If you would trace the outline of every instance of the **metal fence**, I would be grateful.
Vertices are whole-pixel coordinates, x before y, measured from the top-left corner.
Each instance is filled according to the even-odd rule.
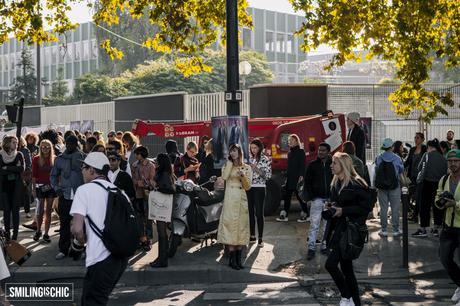
[[[419,114],[415,113],[407,118],[398,117],[392,110],[392,106],[388,99],[389,95],[397,89],[398,85],[391,84],[375,85],[370,84],[358,85],[335,84],[328,86],[328,108],[337,113],[359,112],[362,117],[373,117],[371,135],[372,145],[367,154],[368,160],[373,160],[380,151],[379,148],[383,138],[390,137],[395,140],[412,143],[414,134],[422,129],[417,120]],[[114,102],[99,103],[42,108],[41,112],[42,124],[61,124],[68,125],[71,121],[88,120],[94,120],[96,129],[106,132],[114,128],[115,121],[114,117],[115,107]],[[223,92],[215,93],[186,95],[184,99],[184,121],[190,122],[208,120],[214,116],[221,116],[226,114],[226,104]],[[428,84],[427,88],[443,92],[450,90],[456,105],[447,109],[450,116],[441,115],[424,128],[427,139],[434,138],[444,139],[447,130],[452,129],[458,136],[460,132],[460,86],[455,87],[454,84]],[[240,114],[250,116],[250,92],[246,89],[243,93],[243,99]],[[156,139],[145,140],[152,142],[152,146],[159,149],[163,144],[162,140]],[[178,143],[182,144],[197,138],[188,138]]]
[[[421,131],[425,132],[427,139],[437,138],[444,140],[447,130],[452,129],[458,136],[460,132],[460,86],[455,86],[455,84],[428,84],[425,88],[443,93],[450,91],[456,106],[447,108],[449,116],[440,115],[428,125],[422,127],[417,120],[419,113],[415,112],[407,118],[403,118],[395,114],[389,101],[389,95],[397,89],[398,85],[392,84],[372,85],[328,85],[328,108],[336,112],[341,112],[346,113],[354,111],[359,112],[362,117],[372,117],[372,147],[367,153],[367,160],[373,160],[380,151],[380,145],[384,138],[389,137],[395,140],[400,140],[404,142],[413,143],[414,132]]]

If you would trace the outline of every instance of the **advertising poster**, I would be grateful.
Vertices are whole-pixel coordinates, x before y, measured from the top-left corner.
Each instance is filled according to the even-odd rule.
[[[212,136],[213,140],[215,168],[221,169],[227,161],[229,151],[228,150],[232,144],[236,144],[240,145],[243,151],[244,159],[245,164],[249,162],[248,120],[247,116],[223,116],[219,117],[211,117],[212,127]]]
[[[71,121],[70,124],[70,130],[75,131],[73,130],[81,131],[81,125],[80,121]]]
[[[80,132],[85,133],[83,132],[90,131],[94,131],[94,120],[83,120],[81,124]]]
[[[366,149],[371,149],[372,130],[372,118],[370,117],[361,117],[360,120],[361,127],[363,130],[365,135],[366,143]]]

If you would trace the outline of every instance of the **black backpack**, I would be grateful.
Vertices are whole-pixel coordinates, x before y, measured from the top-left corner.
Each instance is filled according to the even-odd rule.
[[[378,167],[376,168],[375,181],[375,187],[382,190],[392,190],[398,187],[398,178],[397,178],[395,169],[393,163],[382,160]]]
[[[89,216],[87,216],[90,227],[94,232],[102,241],[105,247],[109,250],[111,254],[117,257],[128,257],[133,256],[139,245],[140,235],[134,211],[129,200],[127,199],[119,188],[114,188],[106,187],[98,182],[94,181],[92,182],[105,189],[108,193],[108,199],[105,219],[104,224],[104,229],[101,231],[91,219]]]

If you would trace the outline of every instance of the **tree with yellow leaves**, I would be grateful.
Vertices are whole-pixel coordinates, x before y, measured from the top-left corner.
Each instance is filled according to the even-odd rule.
[[[424,85],[429,79],[429,72],[435,59],[441,59],[446,67],[455,67],[460,65],[460,1],[456,0],[343,0],[290,0],[295,10],[305,12],[306,19],[298,32],[304,39],[302,49],[306,52],[323,44],[330,45],[338,51],[330,63],[329,67],[340,65],[349,60],[360,60],[362,54],[356,54],[356,49],[368,53],[368,58],[376,57],[393,62],[396,67],[396,75],[402,84],[390,97],[395,112],[406,117],[416,111],[421,113],[419,119],[428,122],[440,113],[447,115],[446,107],[454,105],[449,90],[436,92],[425,89]]]

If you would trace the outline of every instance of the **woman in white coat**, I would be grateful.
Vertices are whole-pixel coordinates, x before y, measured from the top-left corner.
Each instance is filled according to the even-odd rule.
[[[241,260],[242,247],[249,243],[249,223],[248,204],[246,191],[250,189],[252,180],[252,171],[250,166],[243,163],[243,152],[239,145],[235,144],[230,146],[229,151],[229,159],[223,169],[222,174],[222,178],[226,181],[224,202],[218,230],[218,242],[228,246],[229,254],[229,266],[237,270],[244,268]]]

